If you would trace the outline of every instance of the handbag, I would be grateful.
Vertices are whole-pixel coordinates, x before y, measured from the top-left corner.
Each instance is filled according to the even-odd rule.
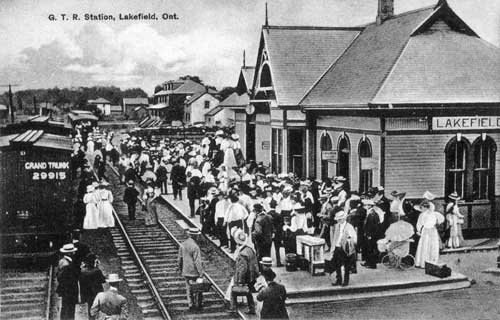
[[[234,285],[231,290],[233,294],[240,295],[245,295],[250,293],[248,286],[242,285]]]

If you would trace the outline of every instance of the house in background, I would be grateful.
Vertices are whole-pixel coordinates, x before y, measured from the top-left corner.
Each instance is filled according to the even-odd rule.
[[[163,83],[163,89],[154,95],[154,100],[155,104],[163,103],[168,107],[172,107],[182,105],[185,101],[187,96],[192,96],[200,92],[208,92],[204,85],[189,79],[183,80],[171,80]]]
[[[91,110],[96,110],[96,109],[100,110],[103,116],[107,116],[111,115],[111,102],[101,97],[97,98],[99,99],[93,100],[88,100],[88,102],[87,103]]]
[[[124,115],[130,119],[135,120],[140,119],[146,115],[147,113],[147,109],[145,109],[149,106],[148,99],[148,98],[137,97],[135,98],[123,98],[123,111]]]
[[[205,115],[205,125],[209,127],[215,127],[213,126],[222,127],[229,127],[234,126],[234,111],[219,104],[219,105],[209,111]]]
[[[110,114],[114,116],[121,116],[123,113],[123,109],[121,105],[110,105]]]
[[[183,121],[185,125],[205,124],[205,114],[215,107],[219,104],[219,100],[211,93],[205,91],[203,92],[199,92],[191,96],[187,96],[187,98],[184,104],[184,114]]]

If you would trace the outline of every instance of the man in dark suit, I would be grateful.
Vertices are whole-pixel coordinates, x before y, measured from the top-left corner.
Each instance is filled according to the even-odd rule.
[[[84,259],[84,265],[82,268],[79,280],[80,286],[80,291],[81,299],[82,303],[87,303],[88,312],[89,316],[89,320],[95,319],[96,318],[91,316],[91,309],[93,302],[95,298],[98,293],[103,291],[103,287],[102,284],[106,282],[106,280],[102,272],[98,267],[99,263],[94,253],[89,253]]]
[[[260,319],[289,319],[288,314],[285,306],[286,294],[286,290],[284,286],[275,282],[274,281],[276,275],[272,269],[267,268],[262,271],[262,274],[267,282],[267,287],[262,289],[257,296],[257,300],[263,302],[262,308],[260,314]]]
[[[184,184],[186,181],[185,168],[180,165],[180,159],[176,158],[174,165],[171,172],[171,177],[173,193],[174,201],[178,197],[180,201],[181,199],[182,201],[182,188]]]
[[[72,243],[63,245],[60,251],[64,256],[59,260],[56,276],[58,283],[57,289],[56,291],[61,298],[60,320],[73,320],[75,317],[75,306],[78,302],[78,297],[79,293],[78,284],[80,269],[74,262],[74,255],[77,249]]]
[[[135,220],[136,206],[137,201],[138,199],[139,191],[135,188],[133,179],[127,182],[127,186],[124,192],[123,201],[127,204],[128,210],[128,216],[130,220]]]
[[[80,241],[81,237],[81,230],[79,229],[74,229],[72,232],[72,242],[74,246],[77,250],[74,254],[73,261],[78,268],[80,268],[83,260],[90,252],[90,249],[88,245]]]
[[[256,246],[257,252],[257,258],[259,261],[264,257],[270,257],[271,255],[272,240],[273,230],[273,218],[265,211],[263,207],[259,202],[254,205],[254,210],[257,215],[255,222],[254,229],[252,233],[253,240]]]

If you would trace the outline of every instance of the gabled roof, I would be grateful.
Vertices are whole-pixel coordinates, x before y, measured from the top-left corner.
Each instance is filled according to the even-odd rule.
[[[219,113],[220,111],[224,109],[224,107],[219,105],[215,107],[210,110],[206,113],[205,112],[205,116],[213,116]]]
[[[192,94],[202,91],[200,92],[205,92],[206,90],[205,86],[189,79],[187,80],[183,80],[184,82],[183,84],[173,91],[173,94]]]
[[[173,92],[170,90],[161,90],[154,94],[154,96],[165,95]]]
[[[241,73],[245,82],[245,84],[247,88],[252,88],[253,84],[254,75],[255,71],[255,67],[253,66],[245,66],[241,68]]]
[[[336,28],[314,27],[287,27],[265,26],[262,33],[268,53],[272,79],[277,99],[279,105],[297,105],[307,91],[327,69],[345,50],[359,34],[362,28]]]
[[[373,100],[373,104],[450,103],[479,103],[500,102],[500,50],[477,37],[455,32],[433,32],[412,37],[382,87]]]
[[[123,105],[148,105],[148,98],[138,97],[134,98],[123,98]]]
[[[222,107],[237,108],[245,108],[250,104],[250,100],[249,95],[245,93],[241,95],[238,95],[235,91],[218,105]]]
[[[385,21],[379,25],[375,23],[369,24],[344,53],[329,69],[315,86],[309,91],[300,104],[306,106],[313,106],[317,107],[338,105],[343,106],[367,106],[376,94],[401,53],[413,31],[433,12],[433,8],[425,8],[399,15]]]
[[[324,108],[366,108],[373,104],[404,104],[485,103],[500,102],[500,49],[482,40],[449,6],[446,1],[440,1],[437,6],[404,13],[387,20],[379,25],[375,23],[368,25],[340,59],[326,72],[324,76],[306,95],[300,104],[307,109]]]
[[[185,103],[188,105],[191,104],[206,94],[207,94],[216,99],[211,93],[205,92],[198,92],[196,93],[188,99],[187,99]]]

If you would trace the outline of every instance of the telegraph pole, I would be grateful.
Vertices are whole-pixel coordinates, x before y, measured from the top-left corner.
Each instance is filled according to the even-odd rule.
[[[20,86],[17,84],[9,84],[7,85],[0,85],[0,87],[8,87],[9,89],[8,93],[9,99],[9,106],[11,118],[11,122],[14,123],[14,113],[13,96],[11,87],[16,86]]]

